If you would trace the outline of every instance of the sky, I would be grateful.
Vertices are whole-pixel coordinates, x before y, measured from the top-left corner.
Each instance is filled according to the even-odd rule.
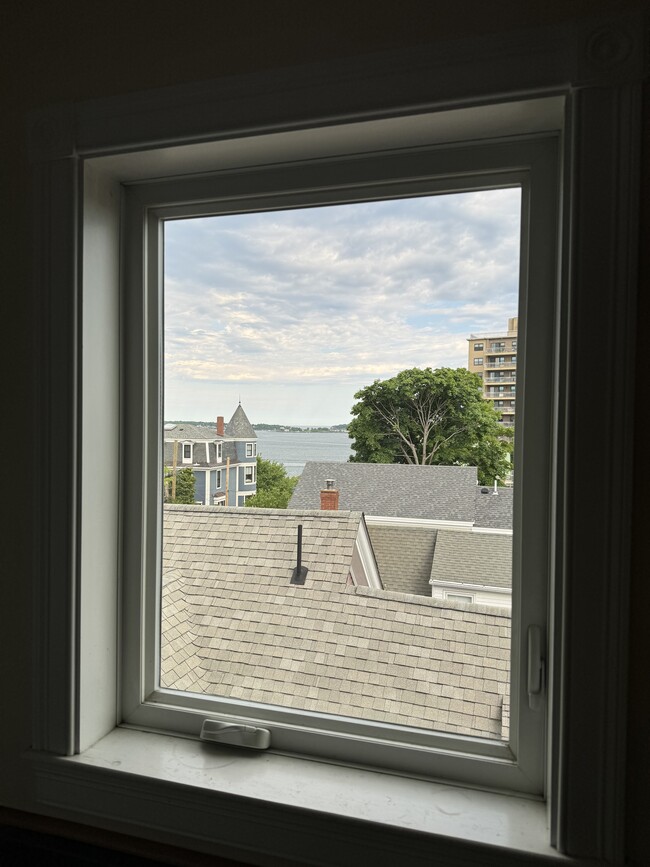
[[[468,335],[505,331],[508,318],[517,315],[519,268],[520,190],[513,188],[333,206],[166,221],[165,228],[165,346],[164,351],[165,419],[214,421],[221,414],[228,420],[240,400],[251,422],[296,425],[335,425],[349,422],[355,392],[377,379],[386,379],[409,367],[466,367]]]

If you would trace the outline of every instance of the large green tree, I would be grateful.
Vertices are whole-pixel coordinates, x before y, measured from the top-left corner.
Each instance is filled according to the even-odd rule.
[[[358,462],[477,466],[480,484],[486,484],[505,478],[510,466],[512,432],[502,427],[497,413],[491,405],[483,399],[480,377],[464,369],[438,368],[412,369],[403,371],[390,379],[378,380],[356,393],[356,402],[352,409],[353,420],[348,427],[355,455],[350,460]]]
[[[281,463],[265,459],[257,456],[257,491],[255,495],[246,499],[246,506],[250,507],[273,508],[286,508],[299,478],[288,476],[284,467]]]

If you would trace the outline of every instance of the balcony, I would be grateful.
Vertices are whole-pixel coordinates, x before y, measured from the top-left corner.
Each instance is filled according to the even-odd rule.
[[[505,368],[509,368],[516,369],[516,361],[509,360],[502,362],[486,362],[484,366],[489,369],[493,369],[498,368],[498,369]]]

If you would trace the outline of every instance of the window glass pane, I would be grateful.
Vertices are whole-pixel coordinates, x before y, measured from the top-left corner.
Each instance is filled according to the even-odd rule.
[[[515,406],[494,399],[514,380],[515,359],[499,355],[517,334],[521,194],[518,187],[269,212],[167,220],[164,227],[164,479],[160,684],[166,688],[327,714],[503,740],[508,739],[512,541],[512,449]],[[184,469],[174,457],[179,440],[192,441],[193,465]],[[473,371],[481,364],[485,380]]]

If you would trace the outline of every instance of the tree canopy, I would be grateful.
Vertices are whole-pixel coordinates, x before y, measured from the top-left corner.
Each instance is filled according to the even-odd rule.
[[[477,466],[480,484],[487,484],[504,479],[510,468],[509,458],[512,450],[512,432],[500,425],[498,413],[482,396],[481,378],[465,369],[438,368],[414,368],[403,371],[389,379],[376,381],[355,394],[356,402],[352,409],[353,420],[348,427],[354,453],[350,460],[357,462]]]
[[[196,480],[192,469],[188,467],[176,470],[175,489],[175,496],[172,500],[172,487],[173,470],[165,466],[164,472],[165,501],[178,504],[194,504],[195,500],[195,486]]]
[[[265,459],[257,456],[257,489],[256,494],[246,499],[246,506],[250,507],[273,508],[286,508],[299,478],[288,476],[284,467],[281,463]]]

